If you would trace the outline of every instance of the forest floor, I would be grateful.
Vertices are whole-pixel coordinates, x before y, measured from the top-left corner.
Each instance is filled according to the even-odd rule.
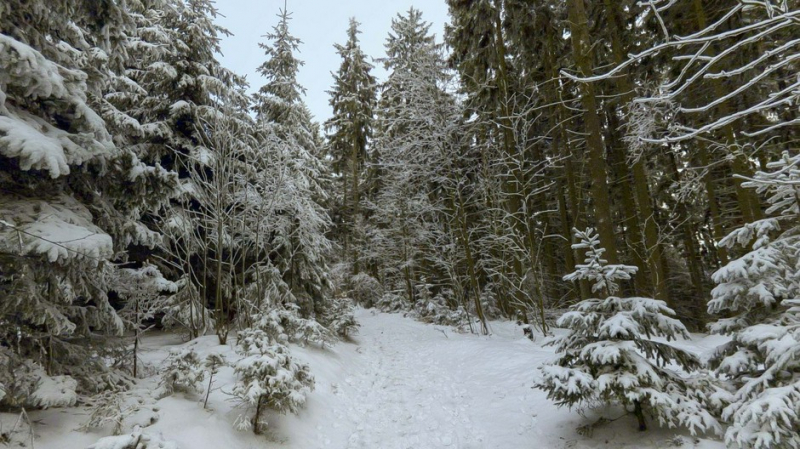
[[[233,423],[242,411],[234,407],[229,395],[234,379],[232,369],[224,368],[216,378],[207,409],[202,408],[203,394],[172,396],[156,400],[157,376],[145,379],[130,394],[130,411],[123,424],[129,428],[136,424],[145,425],[144,432],[174,443],[181,449],[233,449],[268,448],[313,449],[405,449],[450,448],[454,449],[579,448],[661,448],[674,447],[712,449],[724,448],[720,442],[691,436],[679,430],[655,428],[642,433],[636,430],[636,419],[617,408],[580,413],[553,405],[542,391],[532,388],[538,366],[554,357],[553,348],[541,344],[546,340],[539,335],[534,343],[523,336],[520,327],[508,322],[491,322],[491,336],[457,333],[451,328],[420,323],[400,315],[358,310],[357,317],[362,326],[352,342],[342,342],[331,348],[293,347],[294,357],[309,364],[316,379],[316,389],[308,398],[307,407],[297,416],[268,416],[270,431],[265,437],[234,430]],[[32,413],[37,449],[85,449],[100,438],[110,434],[112,426],[84,432],[75,430],[88,419],[88,410],[79,407],[68,409],[53,409]],[[185,344],[174,334],[150,334],[145,341],[145,360],[157,368],[173,347],[193,346],[202,357],[211,352],[220,352],[231,361],[237,359],[231,345],[219,346],[215,336],[204,337]],[[680,343],[698,353],[707,352],[716,342],[713,337],[698,336],[695,340]],[[7,429],[14,416],[3,415],[0,421]],[[602,417],[616,420],[593,426]]]

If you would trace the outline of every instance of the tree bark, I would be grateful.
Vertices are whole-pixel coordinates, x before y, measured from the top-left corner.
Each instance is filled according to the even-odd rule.
[[[607,175],[605,159],[605,150],[602,135],[602,127],[598,112],[597,97],[594,84],[590,83],[580,83],[586,138],[587,151],[589,159],[589,170],[591,178],[591,190],[594,207],[594,216],[598,234],[602,246],[606,251],[604,255],[610,264],[618,264],[619,262],[611,210],[611,205],[607,182]],[[584,0],[568,0],[567,4],[569,17],[573,58],[582,77],[590,77],[593,73],[593,60],[586,12],[584,6]]]

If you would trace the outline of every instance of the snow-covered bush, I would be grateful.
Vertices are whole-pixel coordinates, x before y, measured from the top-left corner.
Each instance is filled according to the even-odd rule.
[[[106,437],[102,438],[87,449],[179,449],[178,444],[172,441],[166,441],[159,435],[154,435],[143,433],[141,428],[137,426],[130,434]]]
[[[89,400],[90,409],[91,411],[88,419],[78,429],[87,432],[92,429],[104,427],[108,424],[113,424],[113,435],[120,435],[122,432],[124,419],[133,412],[133,408],[125,406],[125,400],[123,393],[110,391],[108,392],[100,393]]]
[[[383,312],[397,312],[405,310],[408,308],[408,303],[404,297],[392,292],[386,292],[375,302],[374,307]]]
[[[253,318],[253,327],[263,330],[276,341],[282,344],[289,342],[300,344],[306,344],[310,342],[322,346],[333,344],[337,341],[335,335],[328,329],[315,320],[302,318],[296,306],[290,304],[285,307],[276,308],[267,313],[261,314]]]
[[[78,383],[74,378],[64,375],[49,376],[43,367],[29,360],[23,360],[6,348],[0,347],[0,406],[36,408],[69,407],[76,404],[78,397]]]
[[[254,408],[252,417],[248,418],[246,412],[237,419],[236,425],[239,430],[253,429],[256,434],[260,434],[266,424],[263,420],[262,413],[266,408],[283,413],[297,413],[305,403],[307,394],[314,389],[314,380],[307,365],[295,362],[291,356],[288,347],[278,342],[262,329],[251,328],[241,331],[238,336],[237,351],[244,357],[235,364],[234,370],[238,378],[232,393],[239,402],[250,409]]]
[[[557,326],[569,329],[569,333],[550,342],[555,345],[560,356],[556,362],[541,367],[537,387],[548,392],[548,398],[560,405],[587,407],[609,404],[620,404],[634,413],[638,420],[640,430],[646,430],[645,415],[649,413],[663,425],[688,427],[692,433],[712,431],[721,433],[721,427],[717,421],[706,409],[705,403],[717,389],[697,390],[693,387],[703,382],[686,380],[678,373],[666,368],[665,364],[672,363],[689,372],[700,368],[700,362],[691,354],[655,338],[662,337],[668,341],[680,337],[689,338],[686,329],[679,321],[670,317],[675,314],[663,301],[647,298],[621,298],[607,295],[618,292],[618,280],[627,279],[636,271],[636,267],[621,265],[610,265],[601,257],[605,249],[599,248],[599,239],[591,230],[574,232],[580,242],[574,248],[586,249],[586,263],[577,265],[575,272],[563,278],[568,281],[587,280],[592,281],[592,292],[602,295],[604,299],[587,299],[575,305],[557,321]]]
[[[416,303],[413,309],[417,319],[423,322],[442,325],[457,326],[461,325],[467,322],[467,317],[463,309],[458,308],[454,309],[442,295],[438,295],[426,301],[421,300]]]
[[[37,382],[32,363],[23,360],[7,348],[0,346],[0,406],[5,406],[16,408],[25,405],[35,389]]]
[[[78,397],[77,391],[78,387],[78,382],[70,376],[63,375],[53,376],[48,376],[43,369],[38,368],[38,380],[37,385],[29,400],[30,404],[34,407],[40,408],[63,407],[69,407],[73,406],[77,403]]]
[[[371,276],[365,273],[359,273],[352,276],[349,281],[350,287],[350,296],[360,305],[367,308],[373,307],[384,295],[384,290],[380,282]]]
[[[169,395],[175,392],[183,392],[187,393],[198,392],[202,390],[201,382],[204,380],[205,372],[202,362],[197,354],[193,349],[172,350],[167,360],[167,365],[161,376],[161,385],[165,395]]]
[[[743,185],[769,196],[768,218],[748,224],[733,232],[719,243],[726,247],[752,245],[752,250],[718,270],[712,277],[718,285],[712,290],[712,299],[708,305],[709,312],[727,316],[710,325],[711,332],[732,335],[732,340],[718,349],[711,361],[717,372],[731,380],[737,389],[730,404],[722,410],[722,418],[732,424],[725,433],[726,444],[730,447],[763,449],[770,448],[800,448],[800,275],[800,224],[800,156],[784,153],[781,159],[766,165],[772,172],[759,172]]]
[[[327,316],[330,318],[326,319],[327,328],[337,336],[341,338],[346,338],[354,333],[358,329],[359,325],[354,316],[354,307],[353,300],[345,297],[343,298],[334,298],[331,302]]]

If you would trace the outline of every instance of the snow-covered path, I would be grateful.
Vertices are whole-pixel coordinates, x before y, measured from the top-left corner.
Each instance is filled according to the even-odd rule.
[[[448,330],[431,326],[420,328],[412,321],[398,321],[385,315],[363,316],[359,352],[363,357],[364,366],[359,372],[345,378],[344,382],[350,389],[338,389],[344,408],[335,410],[338,422],[344,422],[350,432],[346,447],[350,449],[383,447],[388,448],[448,447],[469,448],[484,448],[488,430],[483,423],[476,421],[475,413],[482,404],[475,404],[472,388],[480,388],[484,394],[487,386],[469,382],[458,374],[466,377],[475,364],[485,363],[473,355],[458,350],[455,335],[451,343]]]
[[[534,344],[523,336],[520,328],[509,322],[493,323],[491,337],[456,333],[450,328],[425,324],[394,314],[384,314],[360,310],[358,316],[361,327],[354,346],[338,348],[341,358],[335,372],[318,376],[317,390],[309,402],[309,416],[300,418],[297,424],[308,425],[307,418],[317,421],[314,438],[305,438],[299,428],[285,428],[292,448],[371,449],[410,449],[549,448],[668,447],[678,444],[696,448],[722,447],[717,442],[695,441],[684,436],[678,441],[674,430],[654,430],[643,434],[635,431],[635,419],[623,419],[594,431],[594,435],[581,435],[575,429],[597,419],[597,415],[589,411],[584,417],[572,410],[556,408],[541,391],[532,388],[537,366],[554,356],[552,347],[541,348],[542,337]],[[310,356],[312,372],[324,371],[325,361]],[[325,378],[341,380],[326,384]]]
[[[292,347],[294,357],[309,364],[317,384],[300,415],[267,415],[270,430],[265,437],[233,430],[233,423],[243,410],[233,408],[228,394],[235,379],[231,368],[222,369],[206,410],[202,406],[202,395],[177,395],[157,400],[148,393],[157,385],[157,377],[142,381],[142,409],[128,422],[146,422],[146,432],[177,442],[179,449],[363,449],[533,449],[650,448],[673,447],[716,449],[724,447],[719,442],[693,439],[674,430],[656,429],[643,433],[635,431],[635,418],[625,417],[588,433],[579,433],[576,428],[598,420],[595,411],[583,415],[553,405],[543,392],[532,388],[537,367],[553,356],[553,349],[525,339],[519,327],[510,322],[492,323],[492,336],[455,333],[451,328],[424,324],[398,315],[359,310],[356,315],[362,327],[353,342],[343,342],[329,349]],[[109,427],[86,433],[74,430],[87,419],[87,410],[78,408],[36,412],[38,449],[84,449],[100,437],[110,434]],[[178,339],[167,334],[149,336],[145,345],[146,360],[158,367]],[[202,357],[211,352],[226,354],[230,362],[237,358],[231,345],[219,346],[214,335],[188,342]],[[619,417],[621,410],[605,410],[604,417]],[[700,348],[708,342],[698,341],[685,343]]]
[[[356,356],[346,368],[343,380],[330,386],[334,396],[328,405],[332,414],[332,431],[326,433],[324,424],[318,427],[317,448],[361,448],[459,448],[528,447],[543,435],[538,420],[537,403],[544,397],[541,392],[531,389],[535,367],[553,354],[524,338],[520,329],[510,323],[495,324],[492,337],[455,333],[450,328],[423,324],[397,315],[376,313],[361,310],[358,317],[362,326],[357,337]]]

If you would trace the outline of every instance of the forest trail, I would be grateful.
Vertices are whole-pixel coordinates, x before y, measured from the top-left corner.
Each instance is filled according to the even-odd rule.
[[[546,339],[538,334],[535,343],[524,337],[520,327],[511,322],[492,322],[490,336],[454,332],[453,328],[422,323],[399,315],[360,309],[356,315],[361,327],[353,343],[340,343],[334,350],[337,355],[333,361],[314,350],[304,354],[313,372],[317,373],[317,389],[309,399],[308,414],[282,421],[281,426],[289,447],[299,449],[538,449],[663,448],[680,446],[692,449],[718,449],[725,447],[719,442],[693,438],[676,429],[655,429],[642,433],[635,430],[635,418],[629,417],[582,432],[579,428],[598,421],[599,417],[618,417],[625,413],[616,409],[583,412],[556,407],[542,391],[533,388],[538,366],[554,357],[554,347],[542,345]],[[703,340],[682,343],[699,350],[707,343]]]
[[[537,427],[534,396],[540,396],[539,392],[531,389],[534,367],[544,358],[552,355],[522,337],[522,330],[512,325],[505,325],[499,330],[506,335],[479,336],[455,333],[452,328],[422,324],[396,315],[378,314],[361,310],[358,317],[361,327],[357,338],[356,363],[350,365],[340,384],[333,384],[331,389],[338,402],[333,409],[335,434],[346,437],[346,441],[334,441],[320,428],[318,447],[357,449],[384,448],[458,448],[515,447],[523,441],[535,441],[541,434]],[[498,345],[498,340],[505,340],[506,345]],[[507,419],[510,414],[516,415],[514,419]]]
[[[577,430],[603,417],[620,417],[623,413],[616,409],[580,413],[555,406],[542,391],[533,388],[538,366],[554,357],[554,349],[539,335],[534,343],[523,336],[520,327],[511,322],[492,322],[490,336],[454,332],[453,328],[422,323],[403,316],[358,309],[355,316],[362,326],[352,342],[342,342],[328,348],[292,346],[292,355],[302,362],[308,363],[317,383],[299,415],[267,413],[269,428],[265,435],[257,436],[251,432],[235,430],[233,424],[242,413],[249,414],[252,410],[235,408],[228,393],[236,380],[232,367],[222,368],[215,379],[207,410],[203,406],[203,394],[177,394],[160,399],[152,397],[160,378],[154,373],[128,394],[138,410],[125,420],[126,429],[140,423],[146,433],[176,443],[179,449],[546,449],[666,448],[680,446],[686,449],[723,449],[720,442],[692,438],[675,429],[653,429],[645,433],[635,431],[635,418],[627,417],[586,432]],[[77,431],[90,412],[80,407],[34,412],[38,449],[85,449],[112,430],[108,426],[88,432]],[[183,344],[178,334],[152,333],[145,337],[142,358],[153,368],[162,367],[171,348],[192,347],[202,357],[209,353],[224,353],[231,363],[239,358],[232,341],[222,346],[212,334]],[[705,338],[683,344],[701,350],[714,344]],[[13,424],[16,415],[4,416]]]

